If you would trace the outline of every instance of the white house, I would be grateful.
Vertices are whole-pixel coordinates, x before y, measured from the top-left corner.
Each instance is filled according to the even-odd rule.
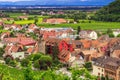
[[[118,30],[114,30],[113,33],[116,38],[120,33],[120,29],[116,29]]]
[[[11,56],[15,59],[17,58],[22,59],[25,57],[24,52],[15,52],[17,53],[14,52],[10,54],[12,55]]]
[[[96,32],[91,30],[83,30],[79,32],[79,34],[80,38],[87,39],[97,39],[98,37]]]

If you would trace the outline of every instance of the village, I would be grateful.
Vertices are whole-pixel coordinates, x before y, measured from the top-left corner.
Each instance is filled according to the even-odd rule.
[[[91,62],[92,67],[92,75],[105,77],[106,75],[110,78],[114,80],[120,80],[120,38],[115,37],[111,38],[110,36],[105,34],[105,35],[98,36],[98,33],[95,31],[91,29],[92,30],[81,30],[79,26],[78,29],[79,30],[75,30],[69,27],[70,28],[50,28],[40,27],[35,24],[31,23],[33,24],[19,25],[14,23],[12,24],[5,24],[1,22],[0,25],[3,30],[7,30],[7,32],[2,32],[0,36],[0,46],[4,51],[3,56],[2,54],[3,60],[7,59],[8,58],[15,60],[13,59],[21,59],[19,60],[25,59],[27,56],[41,52],[40,53],[57,57],[60,62],[60,63],[67,64],[67,66],[71,67],[75,67],[82,68],[85,63],[90,62]],[[67,23],[69,22],[61,18],[52,18],[50,19],[44,20],[44,23],[55,24]],[[113,34],[116,36],[120,34],[120,30],[118,29],[114,30],[113,29]],[[5,63],[4,61],[0,63],[6,64]],[[56,52],[56,56],[55,54],[52,54]]]

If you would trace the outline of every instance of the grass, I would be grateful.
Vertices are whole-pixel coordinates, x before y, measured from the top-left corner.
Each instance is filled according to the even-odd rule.
[[[0,64],[0,73],[1,73],[5,74],[2,76],[8,76],[8,75],[14,79],[15,80],[24,80],[24,77],[23,70],[19,70],[14,68],[11,68],[5,65]]]
[[[23,20],[19,21],[15,21],[15,24],[21,24],[21,25],[25,24],[34,23],[34,20]]]
[[[74,29],[77,29],[78,26],[81,26],[81,29],[86,30],[101,30],[106,31],[108,28],[113,29],[119,29],[120,27],[120,23],[118,22],[103,22],[91,21],[91,23],[87,22],[89,21],[84,21],[84,22],[83,24],[81,20],[81,23],[73,24],[75,23],[63,24],[48,24],[42,23],[43,19],[44,18],[38,18],[38,23],[37,23],[39,26],[48,27],[46,28],[50,27],[54,28],[55,27],[70,27]],[[22,25],[32,23],[34,23],[34,20],[18,20],[20,21],[15,21],[16,24],[21,24]],[[5,21],[5,23],[9,24],[13,22],[11,21]]]
[[[36,21],[34,20],[17,20],[19,21],[14,21],[15,24],[19,24],[24,25],[25,24],[34,23]],[[42,23],[43,19],[44,18],[38,18],[38,24]],[[4,21],[4,23],[8,24],[12,24],[14,22],[12,21]]]
[[[82,23],[73,24],[75,23],[63,24],[43,24],[42,22],[44,18],[48,18],[49,16],[34,15],[29,15],[29,17],[32,17],[37,16],[38,18],[38,23],[36,23],[40,26],[47,27],[70,27],[76,29],[77,29],[78,26],[82,26],[80,27],[85,30],[87,29],[92,30],[104,30],[104,31],[108,29],[108,28],[112,29],[116,29],[120,28],[120,23],[116,22],[105,22],[91,21],[91,22],[90,24],[88,20],[78,20]],[[17,21],[13,21],[17,24],[21,24],[22,25],[32,23],[34,23],[34,20],[21,20]],[[17,17],[24,14],[20,13],[7,13],[11,16],[9,17]],[[14,23],[11,21],[3,21],[8,24]],[[67,19],[72,21],[74,19]]]
[[[0,33],[7,32],[9,31],[7,30],[0,30]]]
[[[8,67],[7,65],[0,64],[0,74],[3,73],[3,76],[8,77],[6,76],[10,75],[8,76],[12,78],[12,80],[25,80],[24,77],[24,70],[20,70],[15,68]],[[45,71],[38,71],[40,70],[36,71],[33,71],[33,73],[35,76],[39,76]],[[6,80],[6,79],[5,78],[5,80]],[[7,78],[7,80],[8,80],[8,79]],[[11,79],[10,78],[10,80],[11,80]]]

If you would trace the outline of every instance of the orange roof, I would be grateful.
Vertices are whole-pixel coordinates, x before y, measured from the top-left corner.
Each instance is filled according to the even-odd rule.
[[[27,53],[33,53],[34,49],[35,48],[31,47],[27,49]]]
[[[109,41],[109,45],[110,47],[114,45],[113,44],[119,41],[120,41],[120,38],[113,38]]]
[[[100,42],[97,40],[92,40],[91,42],[92,46],[97,47],[98,44],[99,46]]]
[[[95,51],[97,50],[85,50],[81,52],[85,55],[90,55],[97,52]]]
[[[58,55],[58,59],[59,58],[61,62],[66,62],[70,59],[70,55],[71,53],[70,52],[66,50],[62,50]]]
[[[6,46],[5,51],[9,51],[10,50],[12,52],[19,52],[17,51],[21,48],[22,50],[22,47],[21,46],[13,45],[11,46]]]
[[[108,42],[107,41],[105,42],[100,42],[98,46],[97,44],[97,47],[103,47],[108,46]]]
[[[97,58],[103,56],[103,53],[100,53],[96,52],[92,54],[91,55],[92,58]]]
[[[46,22],[49,23],[64,23],[68,22],[64,19],[60,18],[50,18],[52,19],[47,19]]]
[[[114,50],[113,55],[113,57],[120,58],[120,50]]]
[[[80,40],[80,43],[81,41],[85,49],[86,48],[90,48],[91,46],[91,41],[89,40]]]
[[[4,41],[6,42],[19,43],[23,45],[27,45],[33,43],[35,44],[37,42],[31,38],[21,37],[16,37],[14,38],[5,38]]]

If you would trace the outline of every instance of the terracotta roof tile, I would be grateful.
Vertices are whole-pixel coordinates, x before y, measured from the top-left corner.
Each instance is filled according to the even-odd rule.
[[[66,50],[62,50],[58,55],[58,57],[60,60],[60,61],[64,62],[68,62],[68,61],[70,58],[71,53],[70,52]]]

